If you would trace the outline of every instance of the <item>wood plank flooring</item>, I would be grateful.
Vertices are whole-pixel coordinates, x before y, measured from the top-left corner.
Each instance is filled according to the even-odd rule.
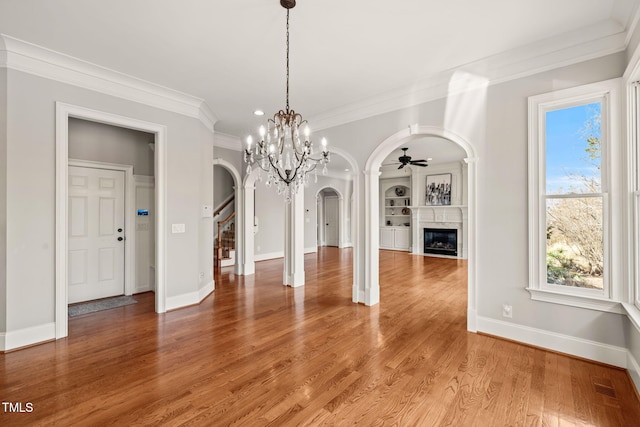
[[[153,294],[136,295],[140,303],[69,319],[69,338],[0,355],[0,398],[5,402],[32,403],[33,412],[10,413],[0,410],[0,425],[140,425],[345,426],[358,425],[439,426],[558,426],[563,425],[640,426],[640,404],[625,371],[466,331],[466,261],[417,256],[381,250],[381,304],[371,307],[351,303],[351,251],[324,247],[319,253],[305,256],[306,286],[295,290],[281,285],[282,259],[258,263],[255,276],[235,276],[225,268],[216,278],[216,291],[199,305],[156,316],[153,310]]]

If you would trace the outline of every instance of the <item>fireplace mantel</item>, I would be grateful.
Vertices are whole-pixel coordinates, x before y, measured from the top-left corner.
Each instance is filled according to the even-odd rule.
[[[412,235],[412,253],[417,254],[424,255],[424,243],[423,228],[445,228],[458,230],[458,249],[457,247],[458,258],[467,258],[467,227],[468,209],[466,205],[446,205],[444,206],[410,206],[411,211]]]

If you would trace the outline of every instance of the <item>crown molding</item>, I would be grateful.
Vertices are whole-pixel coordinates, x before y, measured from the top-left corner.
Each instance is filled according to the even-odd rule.
[[[639,9],[635,9],[628,21],[628,28],[624,28],[617,22],[613,20],[604,21],[586,30],[580,29],[470,63],[426,77],[410,85],[402,87],[310,117],[309,121],[314,123],[314,129],[318,130],[330,128],[382,114],[403,109],[450,96],[518,79],[543,72],[624,51],[629,43],[628,33],[634,28],[638,20]]]
[[[87,89],[190,117],[200,120],[206,128],[213,132],[217,118],[204,100],[175,90],[140,79],[21,40],[4,34],[0,34],[0,68],[5,68],[22,72]]]
[[[242,151],[242,147],[241,138],[232,135],[216,132],[214,134],[214,147],[223,148],[236,151]]]

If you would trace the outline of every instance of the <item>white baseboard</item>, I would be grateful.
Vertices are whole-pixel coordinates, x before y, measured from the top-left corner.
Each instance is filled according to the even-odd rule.
[[[55,339],[55,322],[45,324],[10,332],[2,333],[0,335],[0,350],[6,351],[40,343],[46,341]]]
[[[208,296],[214,289],[214,281],[210,281],[201,288],[198,291],[166,298],[166,310],[168,311],[199,304],[202,300]]]
[[[255,254],[254,258],[255,262],[267,260],[280,258],[284,258],[284,252],[282,251],[277,251],[279,252],[275,252],[260,254]]]
[[[206,285],[199,289],[199,303],[201,302],[213,292],[215,287],[215,281],[211,281],[205,284]]]
[[[625,347],[619,347],[548,331],[529,327],[499,320],[477,316],[477,331],[512,340],[591,360],[627,369],[628,365],[629,352]]]
[[[255,254],[254,258],[255,262],[267,260],[280,258],[284,258],[284,251],[279,251],[275,252],[260,254]],[[308,248],[304,248],[304,252],[305,254],[309,253],[313,253],[318,252],[317,247],[312,247]]]
[[[627,369],[634,384],[639,394],[640,394],[640,366],[638,362],[631,353],[630,351],[627,351]]]
[[[477,311],[474,309],[468,309],[467,312],[467,330],[471,332],[477,332]]]
[[[154,290],[151,286],[147,285],[144,285],[140,286],[136,286],[135,291],[134,289],[134,294],[142,293],[152,291]]]

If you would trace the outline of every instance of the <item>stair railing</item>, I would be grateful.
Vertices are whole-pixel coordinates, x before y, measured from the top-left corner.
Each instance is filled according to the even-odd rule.
[[[225,250],[228,251],[229,247],[227,239],[223,239],[223,227],[235,217],[236,213],[234,210],[226,219],[217,222],[218,227],[217,232],[217,241],[216,260],[215,264],[217,268],[221,268],[221,263],[223,256]]]

